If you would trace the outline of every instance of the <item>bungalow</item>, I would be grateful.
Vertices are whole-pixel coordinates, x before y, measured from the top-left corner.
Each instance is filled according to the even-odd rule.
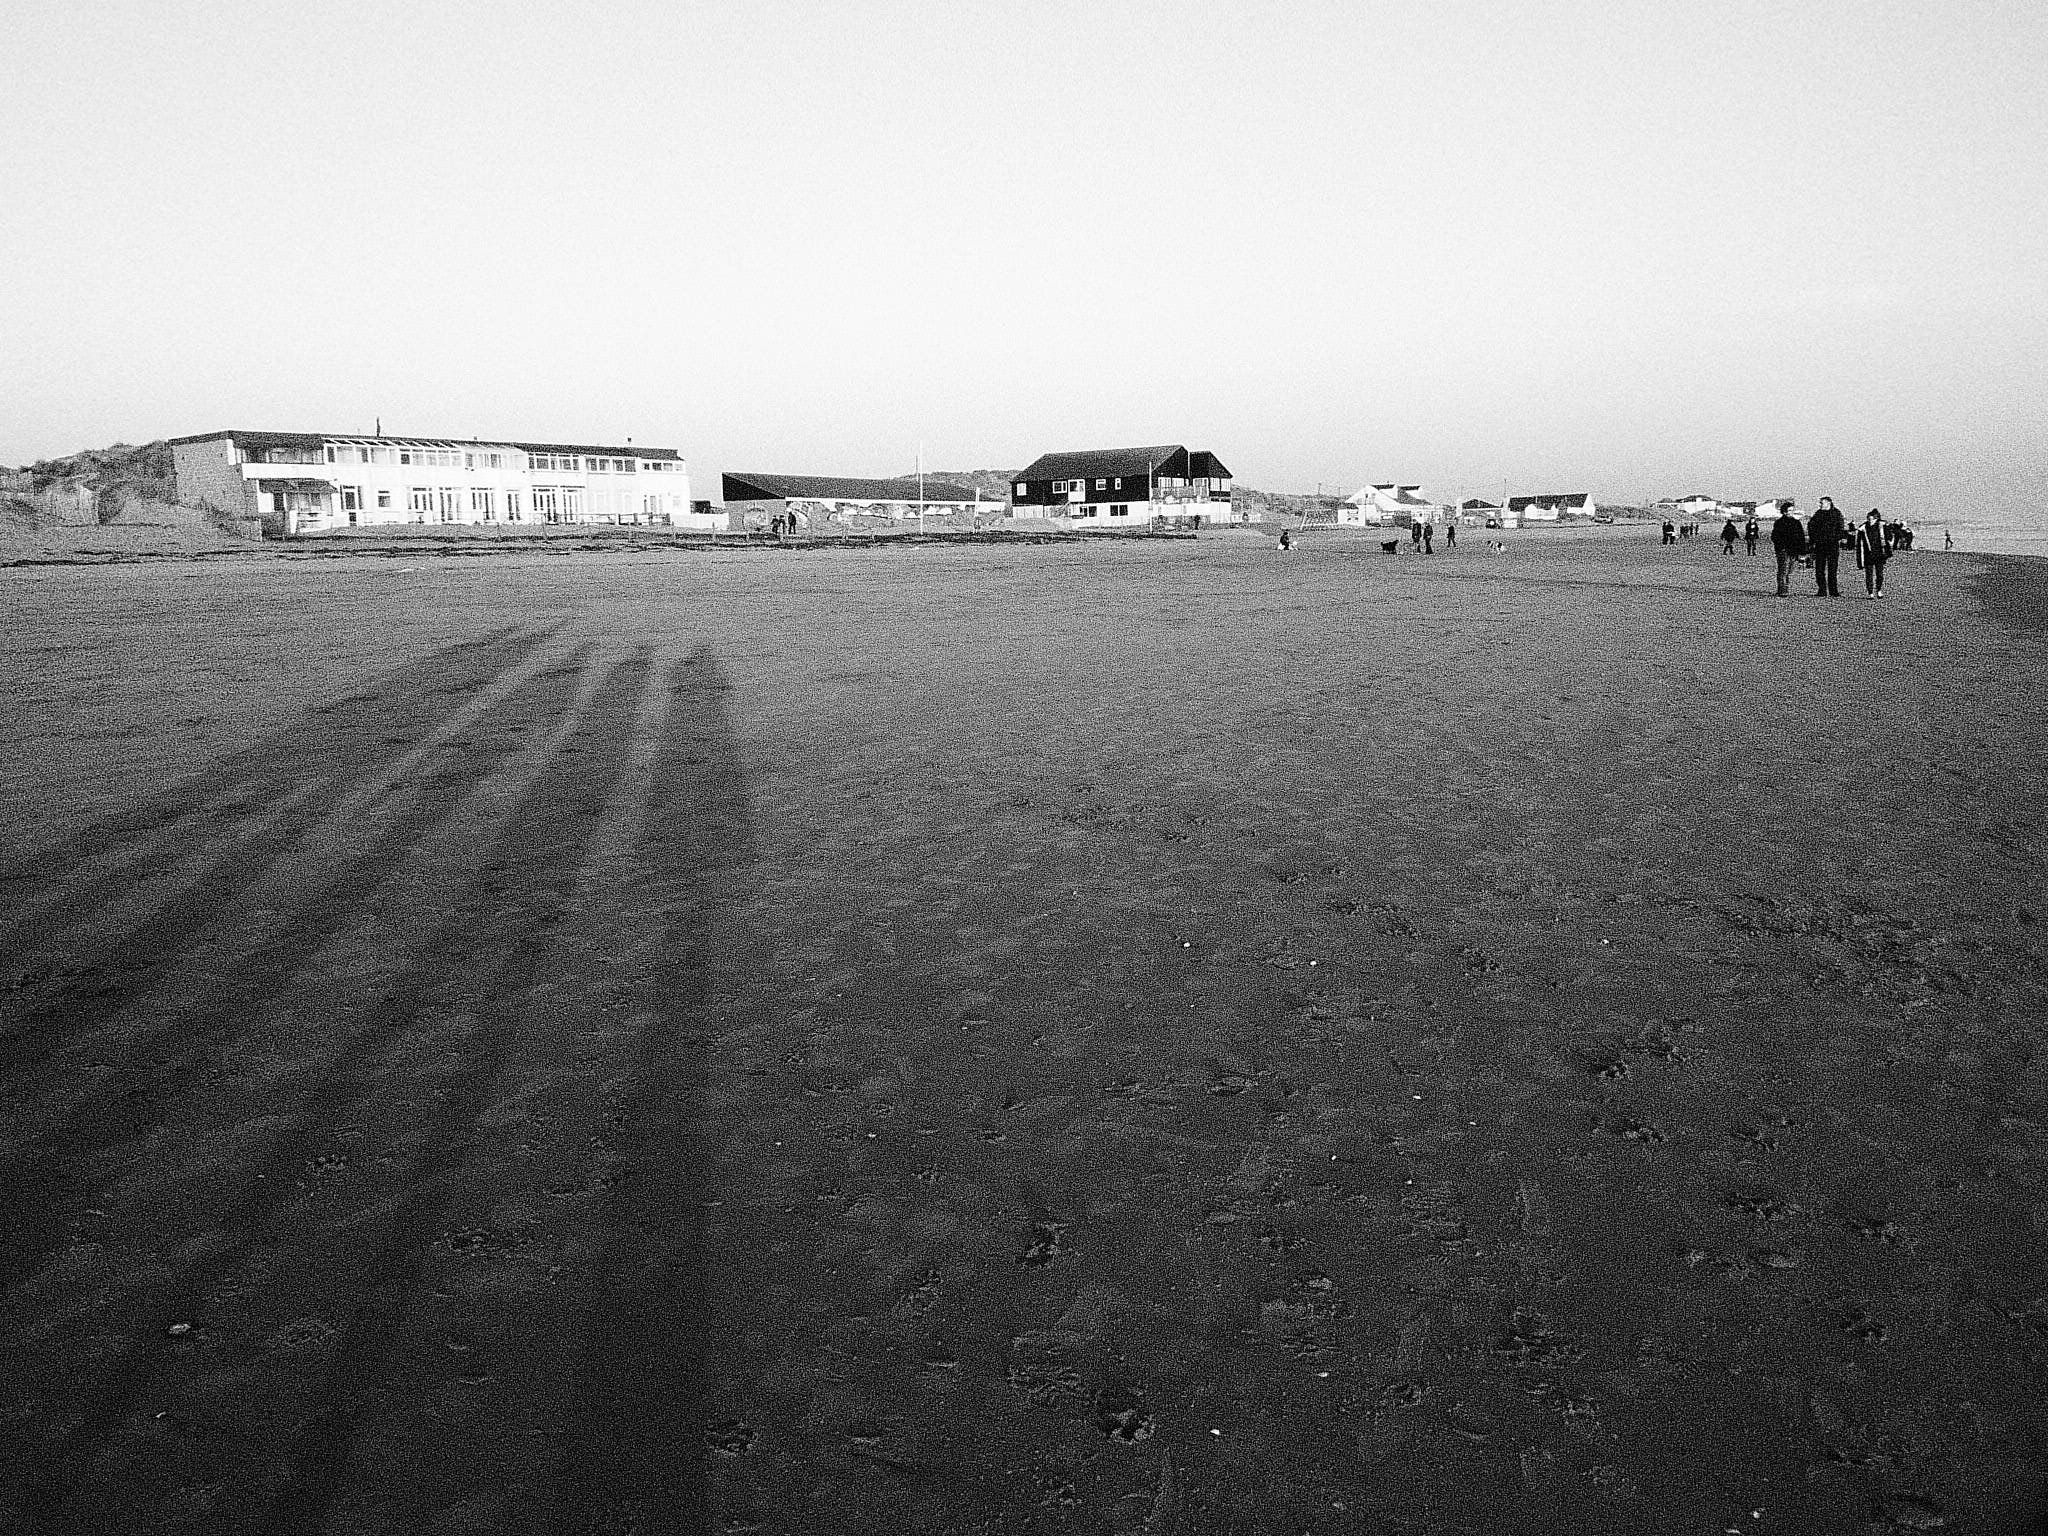
[[[803,526],[818,522],[850,523],[856,517],[882,517],[894,521],[969,513],[980,505],[979,492],[947,482],[915,476],[874,479],[727,472],[722,478],[723,500],[745,521],[786,512],[795,513]]]
[[[1503,506],[1478,498],[1470,498],[1458,504],[1456,510],[1459,521],[1470,526],[1497,526],[1502,520]]]
[[[1338,507],[1336,520],[1341,524],[1370,524],[1435,522],[1440,510],[1437,505],[1415,494],[1420,486],[1388,483],[1372,485],[1361,489]]]
[[[1566,517],[1592,517],[1596,506],[1590,493],[1564,493],[1508,497],[1504,522],[1516,525],[1531,522],[1555,522]]]
[[[1685,518],[1699,520],[1723,515],[1726,509],[1718,498],[1698,493],[1674,500],[1670,505]]]
[[[1176,445],[1045,454],[1012,477],[1010,507],[1013,516],[1071,517],[1084,531],[1107,531],[1144,526],[1156,516],[1201,522],[1227,522],[1231,514],[1231,473],[1212,453]]]

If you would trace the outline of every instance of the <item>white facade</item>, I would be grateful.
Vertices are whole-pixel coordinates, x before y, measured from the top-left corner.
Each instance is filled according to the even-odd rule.
[[[1364,487],[1338,507],[1336,517],[1340,524],[1382,525],[1400,521],[1434,523],[1441,520],[1444,509],[1417,494],[1419,486],[1388,483]]]
[[[287,534],[327,532],[355,526],[593,524],[710,527],[723,524],[724,518],[692,513],[687,465],[673,450],[546,445],[417,438],[244,433],[224,433],[172,442],[178,499],[253,518]]]

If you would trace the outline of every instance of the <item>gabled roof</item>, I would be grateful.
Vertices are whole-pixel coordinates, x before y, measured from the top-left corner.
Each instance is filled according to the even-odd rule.
[[[1479,498],[1471,498],[1459,504],[1459,510],[1466,511],[1499,510],[1499,504],[1489,502]]]
[[[507,439],[460,439],[393,434],[331,433],[280,433],[229,429],[169,439],[170,446],[230,438],[243,449],[292,448],[317,449],[330,442],[400,447],[425,447],[475,450],[508,447],[528,452],[590,455],[651,460],[678,460],[682,457],[676,449],[631,445],[620,446],[531,442]]]
[[[1182,445],[1159,445],[1146,447],[1097,450],[1044,454],[1011,477],[1014,482],[1145,475],[1166,472],[1161,468],[1177,458],[1185,462],[1187,451]]]
[[[1189,453],[1190,464],[1189,473],[1191,478],[1203,478],[1226,479],[1233,478],[1232,473],[1213,453],[1205,450],[1194,450]]]
[[[723,476],[723,500],[730,501],[798,499],[915,502],[921,498],[917,476],[875,479],[744,473],[728,473]],[[922,500],[935,503],[973,502],[977,499],[975,490],[927,477],[923,482]]]
[[[1558,493],[1551,494],[1510,497],[1506,509],[1513,512],[1523,511],[1532,506],[1565,509],[1591,505],[1590,493]]]

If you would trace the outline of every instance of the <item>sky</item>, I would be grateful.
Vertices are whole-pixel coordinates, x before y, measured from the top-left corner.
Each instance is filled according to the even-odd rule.
[[[1175,441],[1215,451],[1247,486],[1298,491],[1398,480],[1440,497],[1589,490],[1610,503],[1692,493],[2031,518],[2047,506],[2048,294],[2048,10],[2036,0],[1560,0],[1303,3],[640,3],[151,3],[14,0],[0,42],[0,464],[227,427],[656,444],[684,453],[698,497],[717,497],[722,470],[876,476],[927,467],[1016,469],[1042,452]]]

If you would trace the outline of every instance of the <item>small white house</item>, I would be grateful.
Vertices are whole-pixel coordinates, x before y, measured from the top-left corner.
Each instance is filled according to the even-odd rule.
[[[1516,526],[1531,522],[1556,522],[1566,517],[1592,517],[1596,506],[1590,493],[1552,493],[1509,497],[1503,522]]]
[[[1441,509],[1434,503],[1418,495],[1420,486],[1389,483],[1366,486],[1342,502],[1337,511],[1337,521],[1342,524],[1379,525],[1400,522],[1418,522],[1433,523],[1439,520]]]

